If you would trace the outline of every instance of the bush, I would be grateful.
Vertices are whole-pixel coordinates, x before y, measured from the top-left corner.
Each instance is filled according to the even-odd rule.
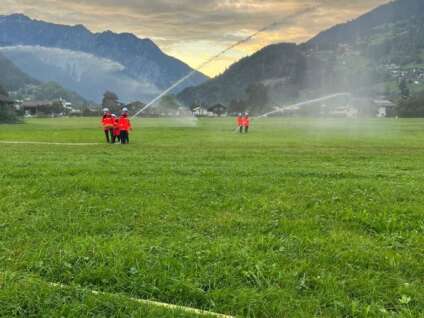
[[[14,123],[18,122],[18,117],[15,109],[13,106],[5,104],[2,104],[0,101],[0,123]]]
[[[16,110],[8,101],[8,93],[4,88],[0,86],[0,123],[13,123],[18,121],[18,117],[16,111]]]
[[[408,98],[404,98],[400,100],[398,108],[398,113],[399,117],[413,118],[414,117],[424,117],[424,92],[415,95]]]

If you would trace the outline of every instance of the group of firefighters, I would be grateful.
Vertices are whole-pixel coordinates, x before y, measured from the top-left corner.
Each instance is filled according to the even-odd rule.
[[[111,143],[113,144],[117,143],[124,144],[129,144],[129,133],[132,129],[131,122],[129,118],[129,113],[127,108],[123,108],[119,117],[119,118],[108,109],[106,107],[103,111],[103,115],[101,121],[102,126],[104,130],[107,143]]]
[[[131,122],[129,118],[129,113],[127,108],[123,108],[119,117],[119,118],[108,109],[106,107],[103,111],[103,115],[101,121],[102,127],[103,127],[107,143],[115,144],[116,143],[125,144],[129,144],[129,131],[132,131],[132,127]],[[249,133],[250,119],[248,113],[239,113],[237,117],[237,123],[238,129],[240,133]]]
[[[250,120],[249,115],[248,113],[241,114],[243,113],[239,113],[237,117],[237,125],[240,132],[241,133],[248,133],[250,124]]]

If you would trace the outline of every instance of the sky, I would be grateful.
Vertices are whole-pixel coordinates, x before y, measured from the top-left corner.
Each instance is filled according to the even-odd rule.
[[[257,36],[250,41],[234,49],[201,70],[210,77],[221,73],[230,65],[241,58],[249,55],[263,47],[274,43],[285,42],[302,43],[322,31],[336,24],[349,21],[390,0],[0,0],[0,14],[22,13],[39,20],[69,25],[82,24],[95,33],[110,30],[116,32],[131,32],[142,38],[150,38],[166,53],[183,61],[195,68],[207,59],[254,32],[275,21],[283,21],[279,25]]]

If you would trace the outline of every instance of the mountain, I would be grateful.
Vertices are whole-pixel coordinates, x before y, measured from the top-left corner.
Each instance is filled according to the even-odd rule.
[[[245,58],[234,64],[224,73],[194,88],[187,88],[177,97],[187,104],[195,102],[207,103],[208,104],[223,103],[228,105],[232,99],[241,99],[246,97],[246,90],[252,84],[258,82],[264,82],[270,85],[280,86],[282,85],[287,87],[286,91],[289,93],[289,87],[294,86],[301,85],[303,78],[303,71],[306,61],[299,48],[296,44],[284,43],[286,44],[273,45],[266,47],[258,52],[249,57]]]
[[[223,74],[196,87],[187,88],[178,95],[179,99],[190,104],[195,102],[213,104],[219,102],[229,104],[233,101],[247,98],[246,88],[256,83],[264,84],[268,90],[270,107],[276,104],[285,104],[298,100],[337,92],[348,91],[360,96],[379,95],[390,96],[397,93],[399,79],[404,76],[416,90],[424,88],[424,0],[398,0],[379,7],[352,21],[335,26],[319,34],[307,42],[299,45],[283,43],[269,46],[233,65]]]
[[[38,101],[51,100],[49,101],[62,99],[67,101],[71,103],[76,108],[80,108],[83,106],[93,104],[88,101],[75,92],[68,90],[64,88],[60,85],[55,82],[46,82],[36,85],[32,85],[26,86],[10,93],[11,97],[18,100],[33,100]]]
[[[0,86],[1,86],[8,91],[14,91],[26,86],[27,85],[36,85],[40,83],[38,81],[30,77],[24,73],[18,68],[8,59],[4,55],[0,54]]]
[[[24,15],[16,14],[7,16],[0,16],[0,43],[1,51],[26,72],[36,78],[42,80],[54,80],[67,88],[73,89],[85,97],[99,101],[104,91],[108,89],[113,90],[125,101],[143,99],[148,99],[169,86],[192,70],[189,66],[178,60],[165,54],[150,39],[139,39],[135,35],[127,33],[118,34],[108,31],[101,33],[92,33],[82,25],[70,26],[61,25],[34,20]],[[208,79],[205,75],[198,73],[178,89],[199,84]]]
[[[418,31],[423,29],[423,25],[419,23],[424,17],[424,2],[421,0],[397,0],[381,6],[367,13],[352,21],[337,25],[327,30],[320,33],[304,45],[310,47],[318,47],[322,49],[335,49],[339,43],[359,43],[379,36],[382,41],[381,35],[384,35],[392,39],[396,38],[402,35],[398,32],[402,30],[407,31],[404,27],[414,25],[418,26]]]
[[[119,63],[106,59],[97,57],[91,54],[63,49],[42,47],[38,46],[8,46],[6,47],[0,47],[0,52],[4,54],[29,75],[43,82],[53,81],[59,83],[66,88],[77,92],[88,99],[94,100],[99,102],[104,92],[109,88],[117,92],[122,99],[127,100],[133,100],[145,95],[140,95],[140,92],[149,92],[153,94],[160,92],[157,87],[149,83],[142,80],[137,80],[128,75],[123,72],[124,66]]]
[[[303,45],[304,49],[311,49],[320,51],[331,50],[335,50],[342,45],[349,45],[352,49],[360,51],[365,56],[375,61],[380,61],[384,63],[395,63],[400,65],[417,62],[421,63],[424,59],[423,53],[424,47],[424,1],[420,0],[399,0],[381,6],[374,10],[350,22],[335,26],[321,33]]]
[[[62,98],[73,104],[73,105],[80,106],[87,104],[89,102],[76,93],[65,89],[57,83],[49,82],[44,83],[34,79],[23,72],[12,62],[10,60],[0,53],[0,87],[4,87],[6,91],[11,92],[11,97],[15,99],[27,99],[29,98],[35,100],[53,100]]]

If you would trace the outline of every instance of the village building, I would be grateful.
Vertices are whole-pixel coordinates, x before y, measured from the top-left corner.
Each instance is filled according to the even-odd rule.
[[[219,103],[215,105],[210,107],[207,109],[208,113],[211,113],[219,117],[220,117],[226,113],[227,109],[227,107]]]
[[[192,109],[192,111],[193,115],[199,117],[209,116],[209,113],[207,109],[202,106],[198,106]]]
[[[63,104],[61,102],[53,101],[26,101],[21,104],[20,109],[24,112],[25,116],[35,116],[50,115],[55,114],[57,115],[63,113],[64,108],[63,108]]]
[[[382,99],[376,99],[372,102],[377,112],[377,117],[383,118],[386,117],[392,117],[396,116],[396,104],[388,100]]]
[[[47,108],[52,107],[53,103],[49,101],[26,101],[21,104],[20,108],[24,111],[25,115],[35,116],[39,114],[44,112]]]

